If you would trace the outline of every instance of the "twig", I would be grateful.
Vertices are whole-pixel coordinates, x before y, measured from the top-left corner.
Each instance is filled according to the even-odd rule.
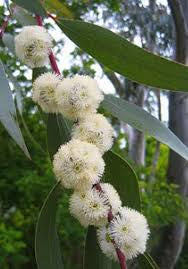
[[[11,17],[11,14],[9,14],[4,20],[4,21],[0,29],[0,38],[2,39],[3,36],[6,28],[8,25],[9,21]]]
[[[127,269],[126,263],[126,259],[124,254],[117,246],[114,240],[111,240],[111,241],[113,244],[115,248],[117,256],[118,256],[118,258],[121,269]],[[114,216],[113,216],[111,208],[110,209],[108,213],[108,221],[109,223],[113,220]],[[102,193],[103,193],[103,191],[101,187],[100,183],[95,184],[94,186],[96,189],[98,191]]]

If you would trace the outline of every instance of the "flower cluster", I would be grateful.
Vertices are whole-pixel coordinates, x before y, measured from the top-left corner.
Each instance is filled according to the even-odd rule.
[[[112,185],[107,183],[100,183],[101,176],[103,175],[105,164],[103,160],[102,155],[111,148],[113,141],[114,131],[111,125],[103,115],[97,113],[96,111],[103,98],[103,95],[94,79],[84,76],[76,76],[72,78],[61,79],[52,74],[47,73],[39,77],[34,83],[34,91],[33,98],[45,111],[62,113],[66,117],[72,120],[76,120],[71,135],[72,139],[67,143],[59,148],[58,152],[54,155],[53,166],[54,172],[57,178],[65,188],[72,188],[74,191],[70,198],[69,207],[71,214],[85,227],[93,225],[98,228],[97,233],[99,244],[104,254],[113,259],[117,260],[116,248],[118,248],[125,254],[127,259],[131,259],[144,252],[146,248],[146,243],[149,233],[149,229],[145,217],[140,213],[129,208],[123,207],[119,195]],[[109,211],[113,217],[110,222],[108,216]],[[96,188],[99,184],[100,188]],[[48,84],[46,78],[48,77]]]
[[[127,207],[122,207],[122,203],[117,192],[111,184],[107,183],[99,183],[104,172],[105,165],[102,155],[112,147],[113,141],[114,131],[111,125],[103,115],[97,113],[97,110],[103,98],[103,94],[95,80],[87,76],[83,76],[77,75],[71,78],[62,78],[50,72],[41,75],[33,82],[33,100],[40,105],[43,110],[48,113],[61,113],[66,117],[75,122],[73,128],[70,141],[60,147],[58,151],[54,156],[53,165],[53,169],[57,179],[62,185],[65,188],[73,189],[74,191],[70,198],[69,205],[70,213],[85,227],[92,225],[97,226],[97,235],[100,247],[104,254],[113,259],[117,260],[116,250],[118,249],[125,255],[127,259],[131,259],[144,252],[146,248],[146,244],[149,234],[149,230],[146,218],[140,213]],[[52,42],[51,38],[43,27],[35,26],[28,26],[23,28],[22,32],[15,38],[15,46],[18,57],[24,62],[32,67],[37,67],[45,65],[52,46]]]

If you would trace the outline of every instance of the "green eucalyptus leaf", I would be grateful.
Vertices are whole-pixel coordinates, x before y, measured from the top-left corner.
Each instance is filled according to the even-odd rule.
[[[68,120],[61,115],[59,114],[49,114],[48,118],[47,129],[47,139],[48,149],[51,159],[53,159],[54,154],[55,154],[60,146],[61,145],[67,142],[71,139],[70,132],[71,134],[72,122],[69,120]]]
[[[40,0],[31,0],[33,1],[27,0],[13,0],[13,2],[19,6],[20,6],[24,8],[30,12],[34,13],[35,15],[39,15],[43,17],[47,16],[46,15],[46,12],[43,6],[42,5]]]
[[[96,59],[101,63],[112,70],[131,79],[131,80],[158,88],[180,91],[188,91],[188,69],[185,65],[174,62],[151,53],[135,45],[109,30],[99,26],[81,21],[64,19],[60,19],[58,23],[59,26],[68,37],[77,45]]]
[[[57,183],[51,191],[45,201],[42,208],[39,216],[36,230],[35,249],[37,264],[39,269],[63,269],[63,267],[58,237],[57,238],[56,224],[56,220],[57,204],[60,192],[62,191],[59,183]],[[53,156],[57,151],[60,145],[68,141],[70,137],[70,133],[71,123],[60,115],[52,114],[48,114],[47,131],[47,140],[48,148],[51,159],[53,159]]]
[[[161,142],[165,144],[184,158],[188,161],[188,149],[173,132],[169,129],[160,121],[141,108],[122,99],[111,95],[106,95],[103,103],[103,107],[109,111],[120,120],[131,125],[133,127],[143,132],[147,135],[152,136]]]
[[[84,258],[84,264],[83,269],[106,269],[112,269],[112,264],[111,260],[106,257],[101,251],[97,242],[96,231],[95,227],[91,226],[88,229],[86,240]]]
[[[141,255],[137,258],[139,266],[139,268],[144,269],[159,269],[158,265],[157,265],[153,259],[148,253],[143,253],[145,254]]]
[[[48,195],[43,205],[39,215],[36,229],[35,242],[35,253],[38,269],[64,269],[61,256],[60,246],[57,234],[56,225],[56,218],[57,204],[59,196],[62,191],[59,183],[56,183]]]
[[[105,164],[106,164],[104,177],[104,181],[110,183],[115,187],[119,194],[121,198],[123,205],[126,206],[133,208],[139,211],[141,210],[141,205],[138,182],[136,174],[133,169],[128,162],[115,153],[111,151],[108,151],[104,156]]]
[[[15,54],[14,40],[14,36],[12,34],[8,33],[4,33],[2,39],[2,40],[4,44],[9,50],[11,52],[14,54]]]
[[[13,17],[23,26],[35,25],[37,24],[36,19],[29,14],[27,10],[19,6],[15,6],[14,9]]]
[[[9,86],[9,85],[2,62],[0,60],[0,83],[1,87],[0,94],[0,120],[1,122],[4,126],[7,131],[14,140],[20,147],[28,158],[30,158],[30,156],[26,146],[20,129],[17,121],[15,105],[13,100],[11,90]]]

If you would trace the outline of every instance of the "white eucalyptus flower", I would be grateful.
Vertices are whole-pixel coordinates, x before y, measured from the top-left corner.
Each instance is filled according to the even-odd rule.
[[[136,257],[140,254],[144,253],[146,249],[146,245],[149,234],[150,233],[147,221],[145,217],[142,214],[135,210],[127,207],[123,207],[119,212],[119,214],[114,217],[109,226],[109,231],[112,238],[120,249],[125,253],[125,256],[127,260]]]
[[[102,252],[108,257],[113,260],[117,261],[118,259],[114,245],[112,242],[112,238],[109,231],[108,227],[104,226],[97,229],[97,236],[98,242]]]
[[[96,80],[88,76],[75,75],[74,77],[70,78],[66,78],[62,81],[58,87],[56,94],[56,99],[58,104],[60,108],[61,113],[66,117],[74,120],[80,118],[86,117],[88,114],[96,112],[96,110],[103,99],[103,95],[97,84]]]
[[[85,116],[85,118],[81,119],[77,125],[76,123],[73,129],[72,136],[72,137],[84,141],[86,141],[93,144],[97,146],[102,154],[107,151],[112,147],[114,131],[111,125],[108,121],[103,115],[99,114],[90,114]]]
[[[120,209],[122,204],[121,200],[118,193],[112,185],[108,183],[100,183],[101,188],[103,192],[103,194],[106,198],[107,199],[109,204],[111,207],[112,214],[114,215],[119,212]]]
[[[70,212],[74,217],[78,219],[81,224],[82,225],[86,227],[89,225],[100,226],[104,225],[108,222],[107,215],[108,217],[108,212],[110,208],[108,204],[108,202],[105,195],[99,191],[94,188],[93,188],[86,191],[82,192],[75,191],[71,197],[70,200],[70,207],[69,205]]]
[[[48,72],[41,75],[34,81],[33,86],[33,95],[32,97],[33,101],[37,103],[41,106],[42,110],[48,113],[56,113],[58,112],[58,108],[55,97],[55,92],[59,83],[61,82],[60,77],[52,73]]]
[[[58,180],[60,180],[62,184],[65,188],[74,188],[80,190],[88,189],[94,184],[99,183],[100,178],[104,171],[104,166],[105,164],[99,151],[97,147],[91,144],[79,140],[73,139],[68,143],[61,146],[56,154],[55,153],[53,164],[54,172]]]
[[[52,47],[52,39],[50,35],[48,33],[46,29],[40,26],[26,26],[24,27],[23,27],[21,32],[15,37],[15,48],[16,54],[21,61],[27,65],[32,68],[45,66],[48,62],[49,61],[48,56]]]

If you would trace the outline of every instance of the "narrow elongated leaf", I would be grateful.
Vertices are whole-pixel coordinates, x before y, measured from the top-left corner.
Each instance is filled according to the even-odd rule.
[[[4,44],[9,50],[11,52],[14,54],[15,53],[14,42],[14,36],[12,34],[8,33],[4,33],[2,39],[2,40]]]
[[[90,226],[87,233],[85,248],[84,259],[84,264],[83,269],[106,269],[112,269],[112,263],[101,251],[98,245],[97,240],[96,233],[96,229],[92,226]]]
[[[137,260],[138,260],[139,266],[139,268],[144,269],[159,269],[158,265],[155,262],[151,256],[147,253],[144,254],[139,256]]]
[[[38,269],[62,269],[64,268],[62,263],[60,247],[56,229],[56,218],[57,204],[59,195],[62,191],[58,182],[51,191],[47,197],[40,212],[38,220],[36,229],[35,242],[35,252]]]
[[[72,122],[66,119],[61,115],[49,114],[48,118],[47,131],[47,138],[48,150],[52,159],[53,159],[54,154],[55,154],[60,146],[61,145],[69,141],[71,137],[70,136],[72,124]]]
[[[20,147],[28,158],[30,158],[30,156],[26,146],[20,129],[18,125],[18,123],[16,119],[16,111],[13,99],[12,100],[12,95],[6,75],[4,69],[2,62],[0,60],[0,83],[1,87],[0,94],[0,120],[10,135]]]
[[[135,209],[139,211],[141,210],[139,189],[137,177],[133,169],[128,163],[127,161],[123,159],[118,155],[111,151],[108,151],[104,156],[105,164],[106,164],[104,177],[104,181],[109,182],[114,186],[120,195],[123,205],[128,206]]]
[[[45,8],[50,12],[56,14],[57,17],[63,17],[67,18],[72,19],[74,18],[74,14],[73,13],[69,7],[66,3],[62,3],[62,1],[58,0],[52,0],[54,1],[49,0],[45,0],[44,3]]]
[[[34,0],[30,1],[26,0],[13,0],[13,2],[29,11],[37,15],[39,15],[43,17],[47,16],[46,15],[46,12],[43,6],[42,5],[40,0]]]
[[[61,19],[58,24],[65,34],[77,45],[99,61],[99,62],[122,75],[126,76],[132,80],[148,85],[159,88],[180,91],[188,91],[188,67],[153,54],[133,44],[109,30],[93,24],[80,21]]]
[[[6,72],[11,82],[13,83],[15,92],[15,96],[17,108],[20,114],[21,115],[22,115],[23,109],[23,99],[21,91],[21,87],[15,78],[10,71],[9,68],[6,68]]]
[[[18,20],[18,21],[22,26],[35,25],[37,24],[36,19],[29,14],[27,10],[19,6],[16,6],[14,9],[13,17],[17,20]]]
[[[58,182],[51,191],[45,201],[40,213],[36,230],[35,249],[36,257],[37,261],[38,269],[63,269],[63,264],[62,264],[60,248],[55,223],[56,221],[57,203],[60,191],[62,191]],[[49,152],[51,159],[53,159],[53,156],[56,152],[60,145],[66,142],[69,140],[71,127],[70,122],[64,119],[61,115],[49,114],[48,118],[47,127],[47,141]]]
[[[177,136],[172,133],[170,129],[169,129],[160,121],[154,117],[144,110],[137,106],[119,98],[110,95],[106,95],[103,103],[103,107],[109,111],[120,120],[131,125],[133,127],[143,132],[148,135],[152,136],[161,142],[165,144],[184,158],[188,160],[188,149],[180,140]]]

